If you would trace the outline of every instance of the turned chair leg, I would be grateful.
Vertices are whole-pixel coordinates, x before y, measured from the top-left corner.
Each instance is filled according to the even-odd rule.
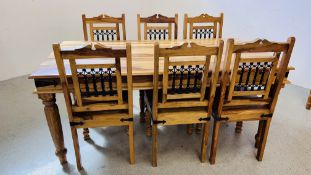
[[[135,164],[134,151],[134,133],[133,122],[131,122],[128,126],[129,143],[130,161],[130,164]]]
[[[205,162],[206,158],[206,154],[208,141],[209,131],[210,123],[208,122],[206,123],[204,123],[202,139],[201,148],[201,161],[202,163]]]
[[[262,134],[263,125],[264,121],[262,119],[260,122],[259,120],[258,129],[258,130],[255,136],[255,148],[258,148],[260,143],[260,139]]]
[[[193,131],[193,124],[187,124],[187,134],[192,135]]]
[[[140,122],[143,123],[145,122],[145,108],[146,106],[144,100],[144,92],[145,91],[141,90],[139,92],[140,108]]]
[[[311,106],[311,91],[310,89],[310,93],[308,97],[306,105],[306,109],[310,110]]]
[[[268,118],[268,119],[264,121],[263,125],[262,134],[261,134],[259,147],[257,153],[257,157],[256,157],[258,161],[262,161],[265,148],[268,134],[271,121],[271,118]]]
[[[152,133],[151,129],[152,131],[151,122],[151,113],[148,111],[146,111],[145,118],[145,132],[146,136],[150,137],[151,135],[151,131]]]
[[[157,126],[155,123],[153,126],[152,124],[152,165],[153,167],[157,167],[157,147],[158,137],[157,139],[158,135]]]
[[[238,121],[237,123],[236,121],[236,125],[235,132],[237,133],[241,133],[242,129],[243,123],[242,121]]]
[[[202,129],[202,125],[204,124],[199,123],[194,126],[196,127],[195,130],[196,134],[200,134]]]
[[[213,132],[212,139],[212,143],[210,153],[210,158],[209,160],[211,164],[215,164],[216,153],[217,149],[218,140],[219,136],[219,132],[221,124],[221,122],[215,121],[214,120]]]
[[[87,128],[83,128],[83,130],[84,140],[87,141],[91,139],[89,133],[89,129]]]
[[[77,167],[79,171],[83,170],[83,168],[81,162],[80,150],[79,145],[77,130],[76,128],[71,128],[72,138],[73,139],[73,143],[75,154]]]

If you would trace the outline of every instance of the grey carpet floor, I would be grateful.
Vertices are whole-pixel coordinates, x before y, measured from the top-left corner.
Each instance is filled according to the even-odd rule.
[[[311,112],[304,109],[309,90],[293,85],[288,85],[282,90],[272,122],[263,161],[259,162],[255,159],[254,137],[257,127],[257,122],[250,122],[244,123],[242,134],[234,134],[235,124],[222,125],[217,155],[216,164],[200,163],[199,156],[201,136],[195,134],[190,136],[186,134],[186,126],[159,127],[159,136],[158,168],[151,167],[151,139],[144,135],[144,125],[139,122],[139,114],[138,93],[134,91],[135,137],[135,154],[136,164],[131,166],[128,162],[128,140],[124,127],[115,127],[91,129],[90,132],[93,142],[85,142],[82,138],[82,129],[79,133],[82,161],[85,171],[79,173],[76,168],[71,136],[62,94],[57,95],[57,103],[59,107],[63,126],[66,147],[68,151],[67,156],[69,164],[62,167],[54,153],[54,148],[45,119],[41,102],[32,92],[34,88],[33,81],[24,76],[0,82],[0,174],[42,174],[46,175],[61,174],[167,174],[176,174],[180,175],[187,174],[254,174],[311,174]],[[207,148],[210,149],[210,140]]]

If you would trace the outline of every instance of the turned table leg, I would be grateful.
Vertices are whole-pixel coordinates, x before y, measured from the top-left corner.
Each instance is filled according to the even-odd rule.
[[[311,89],[310,92],[306,105],[306,109],[310,110],[311,106]]]
[[[241,133],[242,129],[243,123],[242,121],[238,121],[237,123],[236,121],[236,125],[235,132],[237,133]]]
[[[67,159],[66,156],[67,150],[64,145],[64,141],[62,128],[58,107],[56,103],[55,104],[56,101],[55,94],[51,93],[53,94],[38,94],[39,99],[41,99],[43,104],[44,104],[44,110],[46,117],[46,118],[50,133],[56,149],[55,153],[58,157],[61,164],[63,164],[67,163]]]

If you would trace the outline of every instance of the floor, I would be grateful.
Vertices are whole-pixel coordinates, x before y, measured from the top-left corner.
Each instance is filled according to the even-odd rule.
[[[144,125],[139,122],[138,92],[135,92],[134,104],[135,120],[135,152],[136,164],[131,166],[128,162],[128,145],[125,127],[116,127],[91,129],[90,133],[93,141],[89,143],[80,138],[82,161],[85,170],[79,173],[76,168],[73,149],[69,127],[62,94],[57,96],[57,103],[59,107],[64,129],[65,144],[68,150],[67,157],[69,163],[63,168],[59,163],[57,158],[54,154],[54,147],[46,123],[41,102],[32,92],[34,88],[33,81],[24,76],[0,82],[0,166],[1,174],[42,174],[47,175],[62,174],[177,174],[181,175],[186,174],[253,174],[311,174],[311,112],[304,109],[309,90],[293,85],[289,85],[282,90],[270,130],[266,149],[263,161],[259,162],[255,159],[254,136],[256,131],[257,123],[253,122],[244,123],[242,134],[235,134],[234,130],[235,124],[223,125],[220,135],[219,148],[217,154],[216,164],[200,163],[199,159],[200,135],[187,135],[185,126],[160,127],[159,138],[158,168],[151,167],[151,139],[144,135]],[[82,130],[78,134],[82,139]],[[208,147],[210,149],[210,140]]]

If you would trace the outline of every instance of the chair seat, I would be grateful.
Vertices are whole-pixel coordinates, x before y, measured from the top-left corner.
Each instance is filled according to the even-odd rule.
[[[229,119],[224,121],[243,121],[260,120],[266,118],[262,115],[267,115],[271,113],[269,109],[262,108],[258,107],[248,108],[242,108],[232,109],[224,107],[221,117],[223,118],[227,118]]]
[[[185,124],[204,123],[209,120],[208,112],[207,111],[207,107],[189,107],[187,108],[177,108],[163,109],[159,109],[158,112],[158,121],[164,121],[166,122],[162,124],[164,125],[170,125]]]
[[[134,118],[129,118],[129,115],[127,110],[112,110],[110,111],[106,111],[86,112],[74,112],[73,115],[73,119],[72,123],[79,123],[74,127],[79,128],[90,128],[106,126],[117,126],[128,125],[133,119]]]
[[[207,106],[208,102],[207,100],[200,102],[197,100],[192,102],[190,98],[189,100],[185,100],[176,102],[176,101],[172,102],[160,103],[158,105],[158,116],[157,121],[162,122],[163,125],[170,125],[185,124],[204,123],[208,120],[209,120],[208,114],[208,110]],[[150,91],[146,91],[146,104],[149,105],[150,109],[152,108],[152,91],[148,90]],[[159,95],[160,100],[161,100],[161,96]]]

